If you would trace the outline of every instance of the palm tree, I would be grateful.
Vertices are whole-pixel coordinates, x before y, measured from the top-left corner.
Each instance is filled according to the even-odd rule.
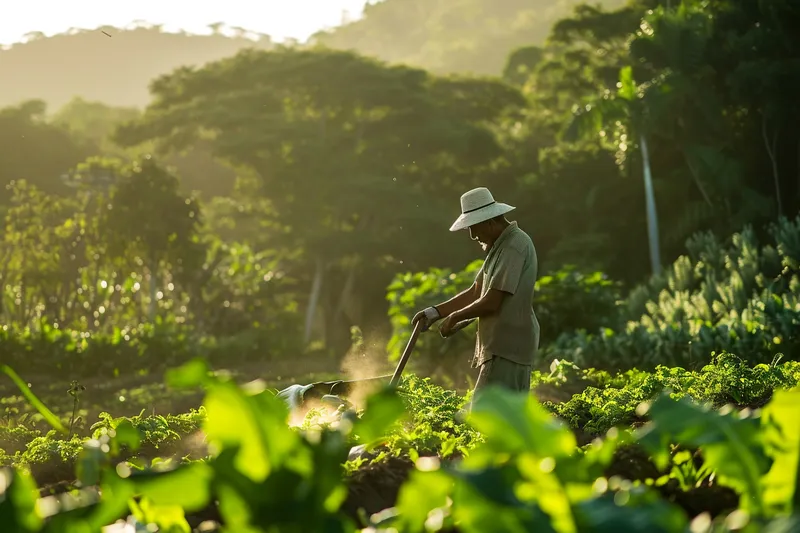
[[[621,156],[625,154],[638,143],[642,161],[651,266],[654,276],[661,273],[661,265],[658,221],[647,139],[647,108],[643,100],[645,91],[634,82],[631,66],[621,68],[616,94],[607,90],[600,98],[576,112],[564,133],[565,140],[571,141],[599,136],[608,137],[609,130]]]
[[[726,116],[724,104],[719,92],[713,60],[712,22],[706,6],[684,2],[674,9],[657,8],[642,20],[641,29],[630,43],[631,62],[650,72],[652,79],[643,85],[643,105],[647,113],[651,141],[662,140],[682,152],[685,165],[703,201],[687,203],[684,207],[684,217],[669,224],[674,235],[698,230],[698,223],[711,223],[725,233],[740,230],[742,224],[767,213],[769,201],[746,185],[741,167],[731,150],[730,118]]]

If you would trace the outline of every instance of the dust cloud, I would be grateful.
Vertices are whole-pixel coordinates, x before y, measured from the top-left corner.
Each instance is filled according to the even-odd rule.
[[[389,362],[386,350],[387,338],[374,332],[364,335],[358,328],[354,328],[351,347],[344,356],[340,365],[340,380],[355,382],[349,384],[349,391],[336,392],[340,398],[350,404],[356,409],[363,409],[369,394],[389,384],[396,365]],[[335,405],[315,398],[308,398],[301,404],[290,411],[288,422],[290,426],[299,427],[305,424],[335,426],[340,414]]]
[[[371,378],[383,377],[385,379],[353,383],[352,389],[345,398],[357,408],[362,408],[367,396],[372,392],[389,383],[395,367],[388,360],[386,349],[388,339],[384,336],[370,332],[370,334],[358,339],[351,347],[343,359],[341,365],[341,371],[346,380],[367,380]]]

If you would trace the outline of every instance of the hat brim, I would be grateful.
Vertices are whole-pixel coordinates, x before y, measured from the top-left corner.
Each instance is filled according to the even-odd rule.
[[[502,203],[495,203],[491,205],[479,210],[460,215],[452,225],[449,230],[453,232],[469,228],[469,227],[493,218],[507,213],[515,209],[515,207]]]

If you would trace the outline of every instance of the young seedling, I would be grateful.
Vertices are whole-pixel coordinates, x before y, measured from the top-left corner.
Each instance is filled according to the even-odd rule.
[[[73,399],[73,408],[69,426],[69,438],[71,438],[73,434],[73,429],[75,424],[81,418],[76,416],[80,401],[80,394],[85,391],[85,387],[75,380],[72,380],[68,393]]]

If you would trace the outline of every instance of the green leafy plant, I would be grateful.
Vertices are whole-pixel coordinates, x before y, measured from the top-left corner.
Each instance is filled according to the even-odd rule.
[[[697,234],[687,242],[688,254],[680,257],[661,276],[656,276],[630,293],[623,304],[628,321],[627,327],[615,329],[608,327],[598,332],[587,331],[565,334],[542,349],[542,357],[545,361],[566,359],[582,366],[611,369],[652,368],[659,365],[699,368],[706,364],[713,353],[728,352],[739,354],[750,363],[768,363],[778,351],[791,357],[798,352],[794,332],[800,323],[797,265],[800,261],[800,250],[796,244],[800,229],[800,218],[789,220],[783,218],[768,228],[772,241],[760,245],[751,226],[724,243],[710,233]]]
[[[678,367],[658,366],[653,372],[635,371],[624,372],[613,375],[603,371],[581,370],[573,365],[573,373],[563,380],[556,380],[549,374],[545,379],[539,374],[534,375],[534,386],[551,386],[555,382],[558,387],[567,387],[572,395],[563,402],[544,401],[545,405],[575,429],[592,436],[603,435],[612,427],[644,422],[643,414],[638,411],[640,404],[653,399],[666,390],[674,398],[687,397],[699,403],[709,403],[717,407],[731,404],[743,408],[755,408],[764,405],[776,390],[794,387],[800,382],[800,362],[793,361],[768,365],[762,364],[752,367],[733,354],[721,354],[714,357],[711,363],[696,371],[691,371]]]
[[[475,532],[500,524],[504,529],[553,531],[558,533],[606,531],[611,525],[630,531],[684,532],[690,521],[681,508],[661,497],[657,479],[634,481],[604,475],[620,449],[635,444],[651,451],[656,462],[685,492],[702,488],[710,477],[739,494],[741,511],[731,510],[708,520],[720,532],[742,511],[749,512],[748,533],[789,520],[797,510],[798,452],[796,433],[800,389],[778,391],[762,417],[706,408],[685,396],[679,401],[663,393],[639,411],[648,415],[648,422],[638,430],[612,433],[580,448],[572,431],[533,397],[491,388],[476,398],[465,423],[452,419],[467,399],[409,375],[397,389],[385,388],[369,396],[363,411],[339,411],[332,424],[289,427],[287,407],[269,390],[244,390],[225,378],[213,376],[205,364],[198,360],[168,374],[174,387],[202,386],[206,394],[202,410],[177,417],[101,418],[91,440],[57,440],[54,433],[34,439],[28,447],[43,456],[68,456],[86,495],[90,485],[98,485],[102,491],[68,512],[54,508],[48,514],[48,527],[100,527],[126,515],[153,526],[185,531],[192,513],[212,507],[226,527],[253,531],[328,529],[339,531],[397,530],[405,532],[457,530]],[[401,486],[394,506],[372,516],[344,512],[349,479],[368,462],[346,463],[348,450],[356,443],[379,455],[395,449],[408,458],[410,474]],[[201,427],[210,449],[207,458],[140,465],[124,458],[132,451],[142,452],[145,441],[172,442],[178,426],[185,432]],[[44,531],[42,518],[30,502],[33,485],[27,468],[6,469],[7,486],[0,509],[20,531]],[[673,446],[702,448],[702,464],[689,466],[691,454],[670,452]],[[586,371],[587,377],[619,386],[620,379]],[[453,439],[462,441],[452,454]]]
[[[71,437],[73,433],[75,423],[79,421],[79,417],[76,416],[78,411],[80,400],[80,395],[86,388],[73,379],[68,393],[73,399],[73,407],[69,425],[69,436]]]

